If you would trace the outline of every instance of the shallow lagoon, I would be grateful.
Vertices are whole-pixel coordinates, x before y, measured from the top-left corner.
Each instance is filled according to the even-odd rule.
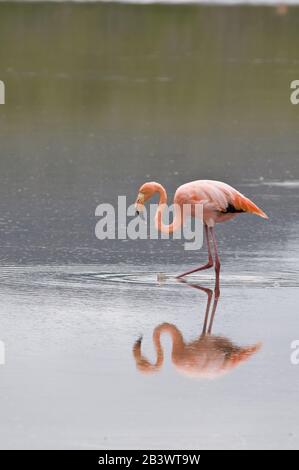
[[[289,81],[298,78],[298,8],[292,8],[282,18],[271,8],[238,7],[90,5],[0,5],[1,79],[5,81],[9,98],[0,111],[1,158],[0,339],[5,343],[6,363],[0,366],[0,448],[252,448],[298,448],[298,413],[297,398],[299,367],[291,364],[291,342],[299,336],[298,311],[298,109],[289,102]],[[209,292],[176,282],[174,275],[207,259],[204,250],[197,253],[184,251],[181,241],[98,241],[94,235],[96,205],[102,202],[115,202],[122,193],[132,202],[142,181],[153,178],[166,185],[171,198],[177,185],[194,178],[224,179],[255,200],[270,216],[269,223],[249,215],[218,228],[219,244],[222,255],[221,293],[210,334],[217,338],[205,348],[205,366],[213,359],[213,378],[186,373],[188,345],[172,356],[172,339],[182,335],[185,345],[201,339]],[[190,278],[190,283],[213,290],[213,271]],[[161,337],[163,360],[158,363],[152,335],[168,323]],[[238,362],[238,349],[258,345],[255,352]],[[157,282],[157,273],[166,273],[164,282]],[[216,373],[225,361],[225,373]],[[191,354],[199,346],[193,343]]]

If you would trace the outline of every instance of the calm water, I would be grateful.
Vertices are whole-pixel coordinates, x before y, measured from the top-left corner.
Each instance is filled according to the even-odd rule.
[[[298,288],[299,108],[290,104],[290,82],[299,78],[299,8],[293,7],[280,16],[274,7],[132,6],[127,5],[0,4],[0,79],[6,83],[6,105],[0,107],[0,264],[0,340],[5,343],[6,363],[0,366],[0,448],[299,448],[299,414],[298,405],[299,366],[291,365],[291,341],[299,339]],[[207,302],[213,291],[213,271],[190,278],[190,282],[203,290],[174,281],[174,275],[207,259],[205,252],[185,252],[181,241],[98,241],[94,236],[96,206],[102,202],[116,203],[118,194],[126,195],[129,203],[135,200],[137,188],[147,179],[158,180],[167,187],[171,199],[177,185],[195,178],[223,179],[254,199],[270,216],[269,222],[248,215],[218,228],[219,246],[223,260],[220,299],[212,322],[213,298],[205,324]],[[201,333],[211,325],[210,337]]]

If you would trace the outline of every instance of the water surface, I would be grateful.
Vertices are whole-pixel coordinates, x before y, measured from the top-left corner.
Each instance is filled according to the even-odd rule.
[[[290,82],[298,77],[298,39],[299,9],[293,7],[280,16],[275,8],[92,4],[0,4],[1,79],[6,83],[6,105],[0,108],[0,186],[1,206],[0,229],[0,340],[5,343],[6,363],[0,366],[0,448],[297,448],[299,434],[297,396],[299,369],[290,362],[292,340],[298,339],[298,138],[299,108],[290,104]],[[210,290],[197,289],[176,281],[174,275],[206,261],[206,252],[184,252],[182,241],[164,240],[97,240],[94,235],[96,206],[102,202],[116,203],[118,194],[126,195],[129,203],[134,201],[139,185],[149,179],[164,183],[171,199],[178,185],[195,178],[225,180],[249,196],[269,214],[269,221],[246,215],[217,229],[222,260],[221,291],[208,341],[204,336],[206,306],[214,286],[213,270],[190,277],[190,283]],[[155,350],[153,333],[159,334],[164,355]],[[172,352],[172,343],[182,334],[184,346]]]

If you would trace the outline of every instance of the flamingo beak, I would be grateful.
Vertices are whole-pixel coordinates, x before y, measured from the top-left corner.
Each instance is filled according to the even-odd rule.
[[[144,206],[144,202],[145,198],[143,193],[139,193],[138,195],[135,203],[136,215],[143,215]]]

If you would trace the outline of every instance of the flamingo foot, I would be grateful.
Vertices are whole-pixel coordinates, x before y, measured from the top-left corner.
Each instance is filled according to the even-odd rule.
[[[211,259],[209,262],[204,265],[198,268],[196,268],[192,270],[188,271],[177,276],[176,275],[176,279],[179,279],[190,274],[200,271],[208,269],[212,267],[213,267],[213,262]]]

